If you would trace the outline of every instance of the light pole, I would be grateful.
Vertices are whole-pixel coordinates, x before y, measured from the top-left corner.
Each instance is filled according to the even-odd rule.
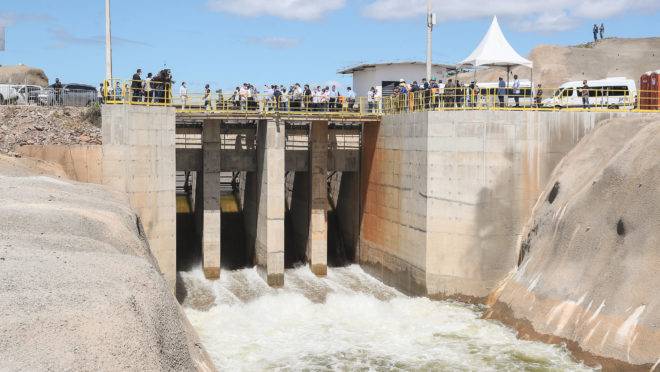
[[[436,15],[432,11],[431,0],[427,0],[427,44],[426,73],[426,77],[427,81],[430,81],[432,77],[432,35],[433,27],[436,23]]]
[[[105,9],[106,31],[106,48],[105,53],[106,75],[106,79],[110,85],[112,76],[112,46],[111,27],[110,4],[110,0],[105,0]]]

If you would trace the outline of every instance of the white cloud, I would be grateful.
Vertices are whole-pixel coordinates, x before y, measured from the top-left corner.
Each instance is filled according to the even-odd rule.
[[[251,37],[246,39],[246,41],[252,44],[260,45],[275,49],[288,49],[293,48],[297,46],[301,43],[301,39],[296,38],[278,37]]]
[[[208,5],[211,10],[251,17],[262,16],[272,16],[292,20],[297,20],[308,21],[320,19],[326,13],[337,10],[345,6],[346,0],[209,0]]]
[[[513,20],[513,25],[522,31],[564,31],[575,27],[584,19],[596,20],[600,21],[612,16],[619,15],[633,11],[655,10],[660,9],[660,0],[523,0],[474,0],[470,1],[462,0],[433,0],[434,9],[440,21],[465,20],[487,17],[496,15]],[[426,11],[426,0],[371,0],[369,4],[363,8],[363,14],[368,17],[381,20],[402,19],[423,16]]]

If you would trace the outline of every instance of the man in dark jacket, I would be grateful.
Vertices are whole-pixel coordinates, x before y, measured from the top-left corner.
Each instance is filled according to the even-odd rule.
[[[136,73],[133,75],[131,85],[132,96],[132,100],[133,102],[137,102],[141,101],[143,83],[141,77],[142,70],[141,69],[137,69]]]

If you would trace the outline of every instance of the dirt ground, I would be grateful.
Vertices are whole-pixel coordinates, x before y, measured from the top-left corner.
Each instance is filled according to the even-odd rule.
[[[0,154],[15,155],[19,146],[26,145],[62,145],[85,144],[101,144],[101,123],[100,110],[95,107],[84,108],[76,107],[49,107],[27,106],[0,106]]]

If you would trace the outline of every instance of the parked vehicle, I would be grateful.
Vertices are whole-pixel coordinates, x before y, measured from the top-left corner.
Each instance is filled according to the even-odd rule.
[[[599,80],[590,80],[586,82],[589,88],[589,106],[615,109],[622,108],[634,108],[637,94],[636,84],[634,80],[629,79],[622,77],[616,77]],[[542,103],[544,107],[564,108],[577,107],[583,107],[581,92],[583,81],[572,81],[561,85],[552,97],[545,99]]]
[[[65,84],[59,91],[52,85],[47,88],[38,95],[39,104],[44,105],[80,106],[88,106],[94,103],[98,102],[98,98],[97,89],[93,86],[81,84]]]
[[[38,104],[38,97],[44,90],[42,87],[34,85],[15,85],[14,89],[17,95],[16,103],[21,105]]]
[[[13,85],[7,84],[0,84],[0,104],[4,104],[11,103],[15,102],[18,98],[18,96],[16,90]]]

